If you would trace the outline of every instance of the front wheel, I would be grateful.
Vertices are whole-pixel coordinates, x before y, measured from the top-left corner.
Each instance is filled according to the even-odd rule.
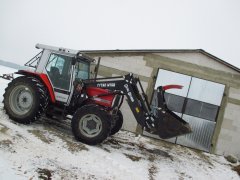
[[[115,134],[122,128],[123,122],[123,116],[121,111],[119,110],[117,113],[114,125],[111,130],[111,131],[110,135],[114,135]]]
[[[91,145],[99,144],[107,138],[110,132],[111,128],[110,120],[109,119],[109,115],[97,105],[89,105],[79,108],[73,116],[72,121],[72,132],[76,139],[84,143]]]

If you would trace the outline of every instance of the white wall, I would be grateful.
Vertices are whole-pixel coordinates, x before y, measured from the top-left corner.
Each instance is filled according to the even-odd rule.
[[[156,54],[170,58],[175,59],[177,59],[186,62],[202,66],[211,68],[217,70],[223,71],[235,74],[239,74],[238,72],[225,65],[220,63],[205,55],[201,53],[156,53]]]
[[[231,103],[227,103],[226,109],[225,110],[224,117],[222,125],[217,143],[216,149],[216,153],[218,154],[222,154],[227,155],[231,154],[235,155],[240,159],[240,110],[240,105],[235,104]],[[240,100],[240,89],[230,88],[230,90],[229,97],[233,98],[237,100]]]
[[[101,58],[101,65],[114,68],[120,70],[131,72],[135,74],[141,75],[146,77],[150,77],[152,72],[152,68],[145,66],[146,65],[146,61],[143,60],[143,56],[118,56],[116,57],[104,56],[102,57]]]

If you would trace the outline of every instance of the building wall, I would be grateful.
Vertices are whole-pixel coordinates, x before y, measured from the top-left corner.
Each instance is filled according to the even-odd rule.
[[[240,129],[240,88],[234,88],[230,87],[229,89],[228,96],[229,94],[227,101],[225,111],[223,118],[223,121],[218,140],[216,148],[216,153],[219,154],[225,154],[223,155],[233,154],[237,156],[239,160],[240,158],[240,147],[239,143]]]
[[[240,147],[238,142],[238,138],[240,134],[240,73],[200,53],[114,53],[110,54],[88,54],[94,57],[102,56],[99,72],[100,76],[106,76],[123,75],[131,72],[139,76],[144,85],[150,101],[152,95],[155,79],[159,68],[184,74],[220,83],[225,85],[225,91],[218,117],[214,134],[212,141],[213,146],[210,151],[219,154],[234,154],[240,158]],[[124,119],[123,129],[136,132],[137,128],[137,124],[132,113],[125,102],[122,108]]]
[[[219,63],[216,63],[216,61],[214,61],[209,57],[201,53],[158,53],[159,55],[167,57],[173,59],[177,59],[186,62],[210,68],[217,70],[218,70],[235,74],[238,74],[238,72],[228,67],[223,64]]]
[[[146,66],[146,62],[147,61],[143,60],[143,56],[116,56],[118,57],[112,56],[105,56],[101,55],[101,65],[99,69],[99,75],[102,76],[109,77],[127,74],[131,72],[140,76],[141,82],[143,86],[143,88],[146,92],[148,85],[148,81],[151,77],[152,72],[153,68]],[[123,127],[121,127],[125,130],[131,131],[132,132],[136,132],[137,124],[135,118],[126,101],[124,101],[121,110],[124,118]]]

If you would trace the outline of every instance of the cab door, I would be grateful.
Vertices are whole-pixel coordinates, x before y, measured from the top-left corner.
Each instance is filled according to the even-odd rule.
[[[52,84],[52,86],[54,90],[56,101],[66,104],[70,103],[69,102],[69,98],[72,90],[72,86],[73,79],[72,81],[73,75],[73,71],[74,69],[72,64],[73,58],[73,57],[55,53],[51,53],[50,55],[45,69],[48,76]]]

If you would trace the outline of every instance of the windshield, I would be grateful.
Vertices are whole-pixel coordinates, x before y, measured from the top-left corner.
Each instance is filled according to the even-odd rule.
[[[75,68],[75,79],[89,79],[89,72],[90,68],[89,63],[82,61],[80,61],[76,63]]]

